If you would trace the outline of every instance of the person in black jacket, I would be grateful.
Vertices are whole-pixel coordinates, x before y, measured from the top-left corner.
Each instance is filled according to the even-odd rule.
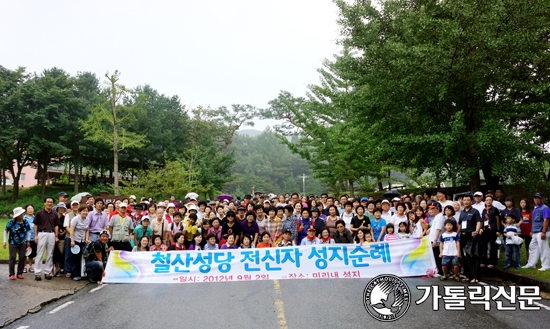
[[[337,220],[336,223],[336,230],[333,234],[332,238],[334,239],[336,243],[349,243],[349,244],[353,243],[353,238],[352,234],[350,230],[345,228],[345,222],[342,220]]]

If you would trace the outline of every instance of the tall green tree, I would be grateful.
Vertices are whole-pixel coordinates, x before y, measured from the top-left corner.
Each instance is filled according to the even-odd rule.
[[[82,121],[82,128],[85,133],[86,138],[92,141],[106,143],[112,147],[114,161],[113,162],[114,190],[115,195],[119,195],[119,154],[126,149],[142,146],[146,136],[128,130],[125,125],[136,120],[135,115],[136,111],[141,110],[141,105],[146,96],[138,97],[136,101],[126,104],[124,103],[125,97],[129,99],[136,92],[119,83],[120,77],[120,73],[116,70],[113,75],[105,74],[107,80],[107,86],[103,91],[103,98],[100,103],[92,107],[90,115],[86,121]]]
[[[521,119],[532,120],[523,115],[533,110],[533,103],[546,103],[545,97],[535,97],[537,88],[549,82],[550,60],[548,30],[550,11],[550,2],[546,0],[485,0],[481,1],[389,0],[381,2],[376,6],[370,1],[337,1],[342,36],[341,45],[359,53],[355,57],[339,58],[340,65],[348,68],[350,79],[357,90],[361,90],[364,98],[360,110],[365,122],[363,129],[381,150],[375,154],[379,160],[418,170],[418,174],[428,170],[443,178],[452,178],[471,183],[471,188],[477,190],[481,185],[481,171],[488,186],[494,186],[524,165],[531,154],[541,152],[533,147],[531,136]]]

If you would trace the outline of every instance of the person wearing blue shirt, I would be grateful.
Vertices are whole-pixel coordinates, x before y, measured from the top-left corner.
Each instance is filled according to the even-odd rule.
[[[528,263],[521,268],[535,268],[540,256],[541,262],[541,267],[538,271],[545,271],[550,269],[550,247],[547,239],[547,235],[550,218],[550,209],[544,204],[543,199],[544,197],[542,193],[536,192],[533,196],[535,205],[532,217],[532,230],[531,235],[532,239],[529,246],[529,256]]]
[[[30,239],[30,229],[29,224],[25,221],[23,219],[25,212],[22,207],[18,207],[13,210],[13,219],[7,223],[4,233],[4,237],[3,248],[6,249],[6,241],[9,241],[9,272],[10,280],[15,280],[15,262],[17,255],[19,259],[18,261],[17,278],[22,279],[23,270],[25,266],[25,256],[26,248],[30,247],[29,237]]]
[[[383,241],[383,238],[386,232],[386,222],[385,220],[381,218],[382,214],[382,209],[378,208],[375,208],[373,212],[375,217],[375,219],[371,221],[371,226],[374,234],[373,239],[377,242]]]

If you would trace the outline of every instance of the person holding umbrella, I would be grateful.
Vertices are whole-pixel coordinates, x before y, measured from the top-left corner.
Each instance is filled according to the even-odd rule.
[[[26,255],[25,257],[26,248],[30,248],[30,225],[25,221],[23,221],[25,211],[22,207],[18,207],[13,210],[13,219],[7,223],[4,233],[4,237],[3,248],[6,249],[6,241],[8,241],[8,234],[9,236],[9,274],[10,280],[15,280],[15,262],[17,254],[19,258],[18,261],[17,278],[23,279],[22,273],[25,267],[25,263]]]

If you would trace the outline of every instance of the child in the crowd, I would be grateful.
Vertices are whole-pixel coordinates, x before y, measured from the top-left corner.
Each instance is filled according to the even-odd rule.
[[[459,270],[460,242],[459,235],[454,230],[455,225],[451,219],[447,219],[444,223],[445,232],[442,233],[439,238],[440,246],[440,253],[439,257],[442,258],[442,265],[443,275],[440,280],[443,281],[447,279],[448,277],[449,266],[453,266],[454,279],[460,283]]]
[[[216,243],[217,239],[215,234],[214,234],[211,233],[206,236],[206,240],[207,242],[204,246],[204,250],[218,250],[219,248],[218,244]]]
[[[400,223],[399,224],[399,231],[397,235],[398,239],[410,238],[411,236],[409,233],[409,228],[407,224],[408,223],[402,222]]]
[[[524,240],[518,236],[521,232],[516,225],[518,219],[516,215],[512,213],[507,215],[507,224],[508,224],[504,230],[504,235],[506,238],[505,254],[505,258],[506,266],[502,269],[508,269],[513,265],[516,269],[520,269],[520,262],[521,258],[520,249],[521,242]]]
[[[373,243],[374,241],[370,231],[366,231],[365,234],[365,242],[368,243]]]
[[[397,234],[395,234],[394,224],[392,223],[388,223],[386,226],[386,234],[383,239],[383,241],[390,242],[388,241],[393,241],[398,239]]]

